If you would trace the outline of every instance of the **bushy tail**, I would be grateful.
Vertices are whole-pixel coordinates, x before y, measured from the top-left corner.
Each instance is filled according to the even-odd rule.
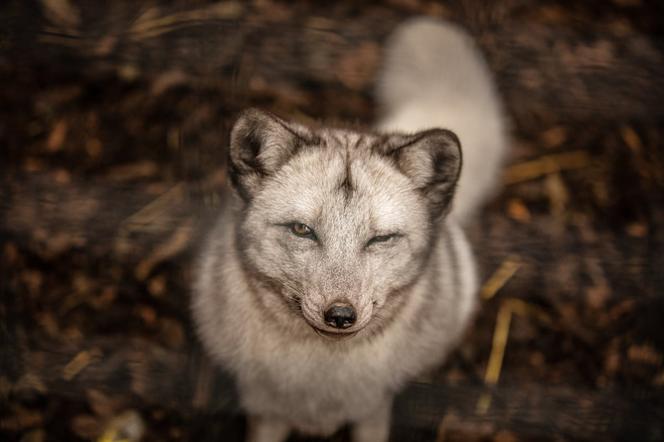
[[[428,18],[410,19],[395,31],[386,44],[384,67],[378,80],[377,98],[384,118],[378,123],[378,128],[385,131],[411,132],[437,127],[449,129],[455,132],[461,141],[463,156],[463,165],[452,214],[463,222],[467,221],[496,187],[500,168],[507,144],[504,114],[495,86],[486,62],[469,34],[454,24]]]

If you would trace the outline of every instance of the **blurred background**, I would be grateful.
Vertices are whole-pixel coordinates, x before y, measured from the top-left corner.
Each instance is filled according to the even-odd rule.
[[[230,381],[203,356],[192,329],[188,306],[193,260],[216,210],[224,203],[225,159],[229,129],[238,111],[254,105],[300,121],[348,121],[371,125],[379,115],[371,96],[385,38],[406,17],[425,14],[464,24],[483,50],[494,73],[512,126],[513,141],[501,191],[469,231],[485,282],[481,311],[463,343],[443,367],[411,384],[395,403],[392,441],[663,440],[664,432],[664,2],[631,0],[573,2],[513,0],[491,2],[406,0],[380,2],[170,1],[4,0],[0,8],[0,437],[7,441],[242,440],[245,425]],[[334,440],[347,440],[344,430]]]

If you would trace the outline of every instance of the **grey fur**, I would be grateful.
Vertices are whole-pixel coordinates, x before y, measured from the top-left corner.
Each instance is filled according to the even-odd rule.
[[[214,360],[231,372],[237,380],[242,405],[250,417],[249,441],[275,442],[284,440],[292,430],[326,437],[348,422],[353,425],[353,439],[360,442],[387,441],[392,397],[408,380],[440,363],[461,337],[469,323],[476,305],[477,278],[470,247],[453,217],[448,216],[462,164],[459,141],[453,133],[442,129],[381,133],[338,128],[309,128],[254,109],[242,114],[232,130],[228,173],[239,198],[222,212],[201,258],[192,305],[194,319],[201,339]],[[342,332],[327,325],[322,316],[327,306],[339,300],[353,305],[358,317],[354,325]],[[294,230],[293,223],[305,224],[314,230],[309,233]]]

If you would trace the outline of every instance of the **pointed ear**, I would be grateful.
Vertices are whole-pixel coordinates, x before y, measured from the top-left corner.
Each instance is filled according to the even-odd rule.
[[[277,171],[288,159],[294,155],[303,144],[311,143],[312,135],[308,129],[302,126],[285,121],[272,114],[255,109],[248,109],[240,115],[231,132],[228,167],[231,184],[243,200],[249,201],[260,188],[263,180]]]
[[[455,190],[460,174],[462,162],[461,146],[458,138],[452,131],[441,129],[433,129],[417,133],[413,135],[389,135],[386,154],[392,158],[401,172],[410,178],[430,203],[433,218],[447,214],[450,209]]]

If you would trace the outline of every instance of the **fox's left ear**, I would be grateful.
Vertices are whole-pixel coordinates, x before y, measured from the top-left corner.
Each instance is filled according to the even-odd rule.
[[[303,126],[283,120],[273,114],[256,109],[247,109],[239,116],[231,132],[228,161],[229,177],[234,188],[243,200],[247,201],[251,200],[254,194],[261,189],[264,180],[273,174],[304,145],[315,142],[310,130]]]
[[[458,138],[453,132],[443,129],[431,129],[411,135],[388,135],[388,142],[384,144],[387,155],[394,159],[397,166],[405,175],[409,177],[429,201],[433,217],[437,218],[449,212],[461,170],[462,160],[461,146]]]

